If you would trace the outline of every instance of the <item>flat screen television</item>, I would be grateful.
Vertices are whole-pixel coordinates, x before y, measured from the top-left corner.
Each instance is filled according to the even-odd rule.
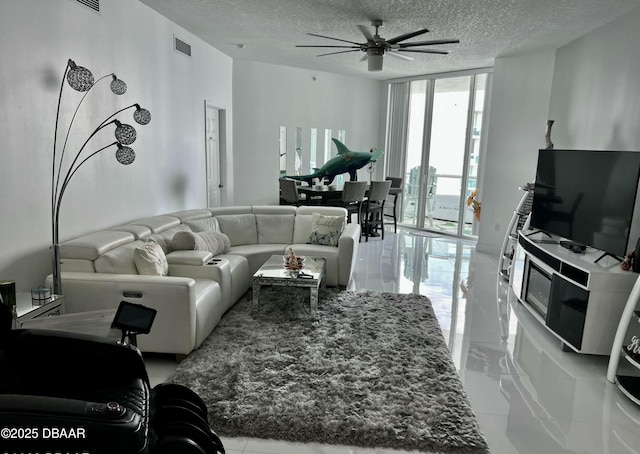
[[[590,246],[612,255],[622,257],[627,254],[629,238],[636,239],[639,233],[633,221],[633,216],[640,175],[640,152],[623,151],[567,150],[543,149],[539,152],[530,223],[531,227],[585,246]]]

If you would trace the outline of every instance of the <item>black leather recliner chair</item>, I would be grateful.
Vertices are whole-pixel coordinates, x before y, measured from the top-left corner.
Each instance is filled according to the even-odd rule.
[[[0,444],[4,450],[20,452],[87,452],[93,454],[166,454],[170,453],[201,454],[224,454],[224,448],[218,437],[209,427],[207,421],[207,410],[200,398],[187,388],[178,385],[162,384],[151,389],[141,352],[134,346],[119,344],[110,339],[48,330],[11,330],[11,315],[6,304],[0,304]]]

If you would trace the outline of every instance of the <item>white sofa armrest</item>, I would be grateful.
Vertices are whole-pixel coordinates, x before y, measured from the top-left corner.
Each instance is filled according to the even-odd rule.
[[[220,284],[222,295],[222,302],[225,308],[229,308],[235,301],[232,298],[232,279],[229,261],[223,258],[211,257],[204,262],[199,264],[179,263],[169,262],[169,276],[180,276],[192,278],[201,278],[214,280]],[[189,251],[193,253],[198,251]]]
[[[143,351],[163,353],[187,354],[195,348],[196,342],[197,298],[198,298],[196,281],[192,278],[182,277],[72,272],[62,272],[62,292],[65,297],[65,312],[71,313],[109,309],[116,309],[122,300],[132,302],[156,309],[157,313],[151,333],[138,337],[138,346]],[[211,280],[211,287],[217,287],[204,295],[213,304],[215,299],[220,297],[219,284]]]
[[[169,265],[189,265],[193,266],[204,265],[213,257],[212,253],[208,251],[184,250],[176,250],[178,251],[173,251],[166,255],[166,258]]]
[[[348,287],[358,257],[361,233],[361,226],[357,223],[347,223],[338,242],[339,268],[338,285]]]

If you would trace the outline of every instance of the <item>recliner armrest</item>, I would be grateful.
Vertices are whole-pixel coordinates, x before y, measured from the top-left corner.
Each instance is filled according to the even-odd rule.
[[[33,329],[13,330],[3,350],[22,377],[20,386],[26,389],[36,386],[59,394],[61,389],[75,388],[80,390],[102,385],[112,386],[138,377],[148,383],[149,381],[144,361],[140,352],[135,346],[118,344],[113,339],[67,332]],[[55,374],[56,370],[64,370],[66,374]]]
[[[61,450],[65,452],[81,450],[97,454],[108,453],[139,453],[146,452],[149,443],[148,430],[148,418],[114,402],[109,404],[54,397],[31,395],[5,394],[0,396],[0,426],[3,430],[2,437],[2,447],[6,449],[18,449],[22,452],[34,452],[41,450],[52,452]]]
[[[172,264],[179,265],[194,265],[192,266],[205,265],[213,256],[212,252],[207,251],[185,250],[178,250],[170,252],[166,256],[167,261],[171,266]]]
[[[18,419],[35,418],[45,418],[52,422],[56,418],[67,418],[76,422],[83,420],[105,421],[118,419],[123,420],[132,420],[134,411],[115,403],[110,403],[118,405],[112,405],[105,403],[90,402],[67,398],[33,395],[11,394],[0,394],[0,418],[10,415]]]

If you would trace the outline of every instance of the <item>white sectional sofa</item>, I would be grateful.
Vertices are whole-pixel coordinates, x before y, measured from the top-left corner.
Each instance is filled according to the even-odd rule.
[[[137,337],[141,351],[185,355],[198,348],[218,323],[225,312],[250,288],[252,274],[273,254],[284,254],[290,246],[299,255],[327,257],[326,285],[348,287],[357,257],[360,237],[360,226],[356,223],[346,224],[346,209],[337,207],[251,206],[235,206],[181,211],[137,220],[127,224],[91,233],[61,244],[62,275],[62,292],[65,296],[66,313],[118,308],[120,301],[128,301],[154,308],[158,311],[150,334]],[[323,216],[334,222],[343,217],[345,223],[336,245],[311,244],[312,222]],[[161,259],[166,259],[165,272],[150,272],[138,261],[147,244],[162,246]],[[218,242],[212,245],[200,240],[212,235]],[[187,244],[190,238],[196,239],[197,246]],[[181,248],[177,250],[171,246],[179,244]],[[52,285],[50,275],[46,284]]]

